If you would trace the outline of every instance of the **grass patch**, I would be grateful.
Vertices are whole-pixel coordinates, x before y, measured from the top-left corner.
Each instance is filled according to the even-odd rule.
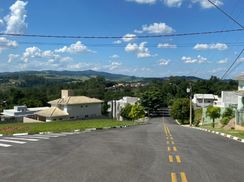
[[[231,130],[233,129],[228,130],[221,128],[213,128],[209,125],[205,125],[200,127],[203,128],[211,130],[220,132],[232,135],[233,136],[238,137],[242,139],[244,139],[244,131],[236,130]]]
[[[93,120],[88,120],[68,121],[58,121],[46,123],[20,123],[4,124],[0,124],[0,133],[8,135],[8,134],[21,133],[27,133],[33,134],[41,132],[49,132],[47,131],[56,132],[65,132],[72,131],[76,129],[84,130],[88,128],[98,128],[109,127],[131,125],[137,125],[138,123],[131,121],[119,121],[107,119],[95,119]]]

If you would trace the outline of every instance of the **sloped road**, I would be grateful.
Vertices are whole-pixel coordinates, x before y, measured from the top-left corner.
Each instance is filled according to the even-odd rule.
[[[116,129],[71,135],[64,136],[36,142],[28,142],[24,145],[16,144],[8,148],[0,147],[0,181],[13,182],[31,181],[70,182],[74,181],[95,182],[161,182],[174,182],[178,181],[185,182],[216,182],[244,182],[244,144],[226,139],[216,135],[176,125],[172,119],[168,118],[157,118],[151,120],[150,124],[128,128]]]

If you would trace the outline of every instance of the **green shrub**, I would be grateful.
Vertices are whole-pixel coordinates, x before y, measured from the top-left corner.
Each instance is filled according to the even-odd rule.
[[[234,112],[232,108],[226,108],[223,114],[222,115],[223,119],[225,117],[231,118],[234,117]]]
[[[227,125],[229,123],[230,119],[230,117],[223,117],[220,121],[223,126]]]
[[[193,124],[194,126],[198,126],[202,119],[202,109],[198,109],[194,111],[194,119]]]
[[[130,115],[131,109],[132,109],[132,105],[128,104],[126,104],[124,108],[123,107],[120,113],[120,114],[124,119],[128,120],[132,120],[132,119]]]

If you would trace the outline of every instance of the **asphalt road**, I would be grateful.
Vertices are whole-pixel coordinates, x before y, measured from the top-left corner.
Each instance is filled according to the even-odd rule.
[[[10,147],[0,147],[0,182],[38,182],[121,182],[199,182],[244,182],[244,144],[224,138],[220,136],[176,125],[172,119],[168,118],[158,118],[152,119],[148,125],[117,129],[106,130],[56,137],[51,137],[48,139],[41,139],[38,141],[29,141],[24,144],[14,144]]]

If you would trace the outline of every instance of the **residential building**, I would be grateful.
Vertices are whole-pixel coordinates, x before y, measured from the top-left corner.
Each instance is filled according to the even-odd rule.
[[[238,102],[238,97],[235,91],[221,91],[221,97],[219,99],[214,101],[214,106],[224,108],[230,107],[233,108],[237,108]]]
[[[84,96],[74,96],[73,91],[71,90],[62,90],[61,93],[61,98],[47,102],[51,105],[51,108],[38,112],[36,112],[37,118],[37,119],[48,122],[50,121],[66,119],[77,119],[96,118],[101,117],[101,110],[103,101],[95,98],[92,98]]]
[[[218,96],[217,95],[209,94],[194,94],[194,96],[192,100],[193,103],[195,107],[206,107],[210,105],[212,105],[215,103],[213,102],[218,100]]]
[[[238,82],[238,91],[236,93],[238,97],[238,104],[236,114],[236,129],[243,129],[244,131],[244,75],[241,75],[236,78],[236,79]]]
[[[128,104],[134,105],[138,100],[139,102],[139,98],[135,97],[134,97],[125,96],[125,97],[121,98],[123,99],[110,101],[109,100],[108,105],[110,105],[110,107],[108,111],[110,113],[111,117],[117,120],[118,120],[122,121],[123,119],[121,115],[120,117],[120,113],[122,109],[123,108]]]
[[[50,108],[48,107],[41,107],[31,108],[27,108],[27,106],[23,105],[21,106],[14,106],[14,108],[12,109],[4,109],[2,113],[1,120],[5,120],[9,118],[11,118],[15,120],[22,121],[23,119],[23,117],[30,117],[34,116],[34,113],[40,111]]]

